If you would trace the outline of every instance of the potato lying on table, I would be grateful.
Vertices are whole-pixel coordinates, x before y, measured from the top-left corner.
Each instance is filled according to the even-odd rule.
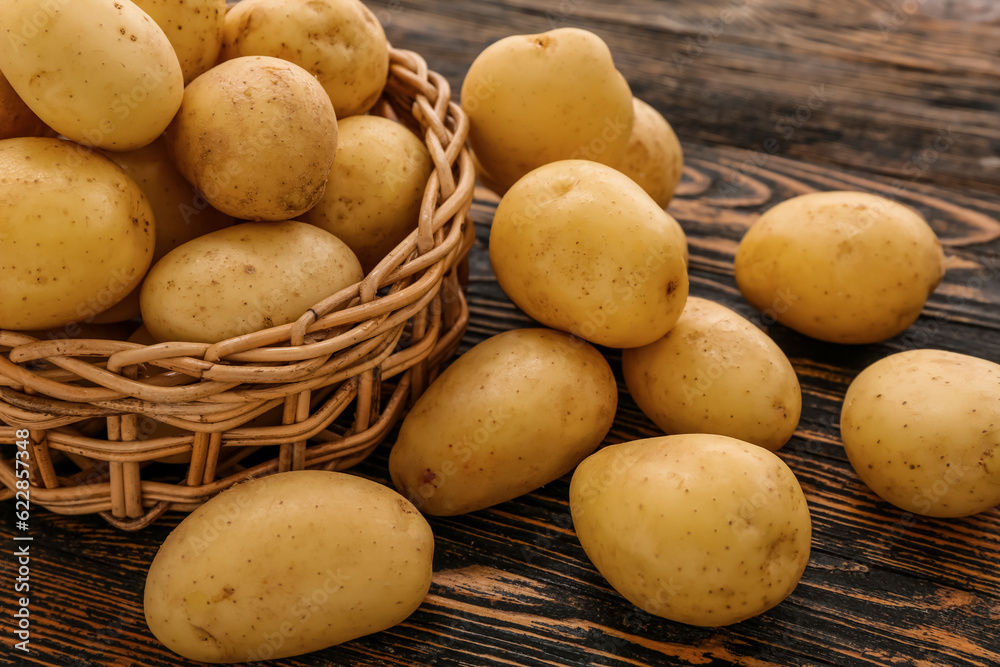
[[[430,525],[409,502],[384,485],[347,474],[322,471],[295,471],[244,482],[215,497],[186,517],[168,536],[150,566],[145,583],[144,608],[150,631],[170,649],[189,659],[213,663],[232,663],[289,657],[324,648],[395,626],[416,610],[426,596],[431,580],[434,543]]]
[[[523,495],[564,475],[599,445],[613,423],[617,402],[617,390],[613,374],[605,358],[592,346],[561,332],[544,329],[517,329],[493,336],[462,355],[429,386],[405,418],[389,459],[389,470],[396,488],[428,515],[454,515],[479,510]]]
[[[848,458],[860,478],[880,497],[898,507],[917,514],[938,517],[958,517],[982,512],[1000,504],[1000,365],[984,359],[941,350],[921,349],[897,353],[876,362],[860,373],[848,388],[841,414],[841,435]]]
[[[640,440],[607,447],[588,457],[575,471],[570,488],[570,507],[578,539],[598,570],[619,593],[648,613],[692,625],[716,627],[732,624],[765,612],[785,599],[798,583],[810,557],[811,521],[806,499],[792,471],[775,454],[756,445],[719,435],[689,434]]]
[[[683,170],[683,150],[671,125],[657,109],[638,98],[633,98],[634,123],[625,153],[617,168],[636,182],[664,209],[668,206],[680,181]]]
[[[737,438],[776,451],[792,437],[801,415],[801,389],[794,369],[782,350],[762,331],[732,310],[709,300],[689,297],[679,320],[666,336],[646,346],[626,349],[621,356],[626,385],[640,409],[668,434],[713,433]]]
[[[764,213],[749,229],[739,245],[735,259],[735,278],[742,295],[756,308],[798,332],[817,339],[835,343],[856,344],[879,342],[901,333],[916,320],[928,298],[944,276],[944,256],[940,242],[926,221],[915,211],[895,201],[864,192],[835,191],[805,194],[782,202]]]
[[[489,255],[498,283],[508,297],[530,317],[549,327],[566,331],[596,344],[622,348],[646,345],[665,335],[681,315],[688,293],[687,244],[683,228],[638,185],[618,170],[589,160],[564,160],[544,165],[530,172],[505,193],[495,213],[489,241]]]

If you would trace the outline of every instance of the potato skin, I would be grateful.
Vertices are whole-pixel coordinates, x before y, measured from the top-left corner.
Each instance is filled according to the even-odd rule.
[[[633,126],[632,94],[624,77],[616,70],[608,47],[596,34],[576,28],[560,28],[539,34],[512,36],[499,40],[482,51],[471,64],[461,90],[461,106],[470,118],[469,143],[497,191],[501,195],[520,178],[537,167],[559,160],[578,159],[592,160],[607,165],[616,165],[624,155]]]
[[[337,143],[337,119],[327,94],[312,75],[298,65],[276,58],[250,56],[227,61],[209,70],[186,87],[182,106],[166,131],[167,146],[181,174],[201,191],[208,202],[221,211],[240,219],[281,221],[295,218],[311,208],[322,196],[333,164]]]
[[[154,19],[167,36],[179,60],[185,85],[215,65],[219,57],[222,41],[222,34],[226,11],[226,0],[150,0],[131,0]]]
[[[209,205],[199,192],[184,179],[171,160],[162,136],[151,144],[137,150],[121,152],[108,152],[104,155],[115,162],[140,188],[149,200],[156,223],[156,237],[152,263],[154,264],[171,250],[194,238],[235,224],[234,217],[221,213]],[[139,285],[120,302],[93,318],[96,323],[122,321],[140,316]]]
[[[322,471],[292,471],[248,481],[221,493],[187,516],[168,536],[150,566],[145,583],[144,606],[148,628],[167,647],[186,658],[212,663],[232,663],[289,657],[321,649],[388,628],[404,620],[422,603],[431,582],[434,543],[430,526],[409,502],[384,485],[347,474]]]
[[[221,56],[225,60],[248,55],[263,55],[281,58],[302,66],[315,76],[328,94],[339,118],[366,113],[377,101],[386,83],[389,65],[388,43],[383,28],[370,9],[358,0],[242,0],[226,15]]]
[[[630,138],[623,157],[616,167],[638,183],[661,207],[666,208],[672,199],[681,178],[683,170],[683,150],[671,125],[660,112],[639,98],[633,97],[634,122]]]
[[[688,292],[685,236],[679,224],[630,179],[615,169],[586,160],[569,160],[543,165],[523,178],[504,195],[496,211],[489,240],[489,254],[498,283],[510,299],[529,316],[547,326],[569,332],[595,344],[622,348],[646,345],[664,336],[681,315]]]
[[[944,276],[944,256],[939,240],[921,216],[908,207],[879,196],[862,192],[836,191],[800,195],[769,209],[753,224],[742,239],[735,257],[735,278],[741,293],[756,309],[773,314],[779,322],[810,337],[834,343],[861,344],[883,341],[902,332],[917,319],[928,297]]]
[[[782,350],[763,332],[731,309],[706,299],[689,297],[679,320],[666,336],[646,346],[623,350],[622,363],[626,385],[640,409],[668,434],[713,433],[738,438],[776,452],[792,437],[801,415],[801,389],[794,369]]]
[[[147,145],[163,132],[179,107],[183,93],[183,77],[176,54],[162,29],[132,2],[113,3],[100,0],[76,0],[56,3],[49,0],[23,0],[0,3],[0,25],[19,27],[7,31],[0,43],[0,69],[26,104],[52,129],[78,143],[110,150],[129,150]]]
[[[796,586],[808,562],[811,542],[811,519],[804,494],[791,470],[774,454],[764,448],[724,436],[700,434],[657,437],[609,446],[588,457],[574,472],[570,489],[570,507],[577,536],[592,563],[618,592],[648,613],[691,625],[714,627],[732,624],[761,614],[784,600]]]
[[[152,260],[156,227],[149,202],[138,186],[111,161],[73,142],[49,138],[14,138],[0,141],[0,275],[0,329],[46,329],[84,321],[122,300],[141,280]]]
[[[140,305],[144,323],[153,337],[160,341],[190,341],[211,343],[294,321],[319,301],[363,279],[360,264],[344,243],[327,232],[299,221],[243,223],[201,236],[174,249],[151,268],[140,292]]]
[[[43,136],[49,131],[47,127],[23,101],[0,71],[0,140],[9,138],[39,136]]]
[[[936,517],[957,517],[980,513],[1000,504],[1000,365],[984,359],[942,350],[918,349],[889,355],[864,369],[848,387],[841,414],[841,436],[851,465],[865,484],[885,501],[912,513]]]
[[[399,123],[378,116],[353,116],[338,122],[338,148],[325,193],[318,203],[300,218],[328,231],[342,240],[354,251],[367,274],[418,226],[421,202],[433,165],[429,152],[419,138]]]
[[[613,374],[605,358],[592,346],[561,332],[535,328],[508,331],[487,339],[462,355],[427,388],[404,419],[389,459],[389,468],[395,487],[425,513],[445,517],[479,510],[520,496],[564,475],[599,445],[613,423],[617,402],[617,390]]]

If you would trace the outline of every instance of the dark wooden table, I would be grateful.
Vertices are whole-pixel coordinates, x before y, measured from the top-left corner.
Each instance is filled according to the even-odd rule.
[[[702,0],[602,2],[595,0],[516,0],[481,2],[379,0],[372,2],[394,45],[418,51],[459,90],[464,72],[479,50],[500,37],[570,25],[592,29],[606,40],[635,93],[666,113],[684,144],[687,168],[679,195],[668,208],[689,233],[693,294],[724,302],[765,328],[791,358],[803,384],[804,411],[798,431],[780,453],[799,477],[810,503],[814,527],[812,555],[800,585],[785,602],[760,617],[723,629],[692,628],[650,616],[618,596],[591,566],[574,535],[567,505],[568,479],[558,480],[533,494],[469,516],[430,520],[437,539],[434,583],[423,606],[394,629],[308,656],[268,664],[296,666],[367,665],[893,665],[999,665],[1000,655],[1000,507],[968,519],[916,519],[875,498],[853,474],[839,441],[839,407],[848,383],[864,366],[890,353],[921,346],[968,352],[1000,363],[1000,6],[985,0]],[[828,189],[862,189],[888,196],[922,210],[946,245],[949,271],[920,319],[907,333],[881,344],[852,347],[822,344],[763,320],[738,296],[733,277],[733,254],[743,232],[762,210],[794,194]],[[6,650],[12,645],[13,503],[3,503],[0,512],[3,618],[1,664],[166,666],[187,664],[160,646],[145,626],[141,604],[145,572],[159,544],[182,517],[172,514],[139,534],[118,532],[96,517],[65,517],[38,510],[32,514],[31,653],[23,657]],[[495,198],[482,190],[473,213],[479,242],[472,252],[471,323],[464,348],[502,330],[531,324],[497,289],[485,250]],[[658,434],[621,387],[619,414],[608,443]],[[385,447],[355,471],[386,481]],[[618,374],[619,354],[607,351]]]

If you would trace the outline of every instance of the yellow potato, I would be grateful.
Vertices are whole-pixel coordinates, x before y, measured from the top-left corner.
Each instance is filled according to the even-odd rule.
[[[623,350],[622,363],[626,385],[640,409],[668,434],[711,433],[730,436],[776,451],[790,439],[798,423],[801,412],[801,390],[795,371],[783,352],[766,334],[729,308],[705,299],[689,297],[681,317],[666,336],[646,346]]]
[[[190,185],[178,171],[170,158],[162,137],[148,146],[128,152],[109,152],[106,156],[118,164],[146,195],[150,202],[156,222],[156,236],[153,260],[154,264],[171,250],[194,238],[232,225],[235,221],[232,217],[218,211],[209,205],[198,191]],[[141,284],[115,306],[95,316],[93,321],[97,323],[122,321],[140,316],[139,291]]]
[[[41,136],[47,133],[48,128],[23,101],[0,71],[0,140],[10,138],[36,136]]]
[[[199,237],[176,248],[153,266],[142,286],[140,301],[144,323],[153,337],[160,341],[191,341],[212,343],[258,330],[292,322],[324,298],[363,279],[360,264],[347,246],[327,232],[302,222],[287,222],[244,223]]]
[[[617,402],[617,390],[613,374],[605,358],[591,345],[560,332],[538,328],[508,331],[485,340],[461,356],[430,385],[404,419],[388,463],[394,486],[424,512],[435,515],[455,515],[479,510],[523,495],[566,474],[600,444],[613,423]]]
[[[337,144],[337,120],[328,96],[313,76],[299,66],[277,58],[249,56],[221,63],[196,79],[185,89],[183,105],[166,132],[168,148],[181,174],[200,191],[212,206],[234,217],[250,220],[286,220],[299,216],[318,202],[324,191],[333,163]]]
[[[155,228],[152,207],[138,186],[111,161],[73,142],[49,138],[16,138],[0,141],[0,284],[0,329],[44,329],[87,320],[123,299],[138,284],[150,264],[154,250]]]
[[[860,478],[881,498],[906,511],[933,517],[957,517],[980,513],[1000,504],[1000,365],[984,359],[941,350],[917,349],[890,355],[869,366],[854,379],[846,393],[841,416],[841,434],[848,458]]]
[[[808,562],[811,542],[811,521],[806,499],[792,471],[774,453],[755,445],[720,435],[692,434],[645,439],[606,447],[584,460],[573,475],[570,490],[570,505],[574,526],[583,548],[600,573],[624,597],[648,613],[691,625],[714,627],[732,624],[759,615],[783,601],[794,590]]]
[[[131,0],[154,19],[164,32],[172,45],[180,63],[185,85],[216,64],[221,49],[223,25],[226,13],[226,0]]]
[[[533,169],[554,161],[569,159],[593,160],[608,165],[617,165],[625,154],[633,124],[632,95],[625,78],[616,70],[608,47],[596,34],[576,28],[561,28],[540,34],[511,36],[492,44],[476,57],[468,71],[461,90],[461,103],[470,120],[469,144],[500,194]]]
[[[397,122],[375,116],[355,116],[340,121],[338,125],[338,147],[325,194],[317,204],[300,218],[304,221],[319,226],[343,240],[357,255],[365,272],[369,272],[418,225],[421,201],[434,165],[425,146],[414,134]]]
[[[638,98],[633,98],[634,123],[627,148],[617,168],[635,181],[664,209],[668,206],[681,179],[683,168],[683,152],[678,139],[672,127],[659,111]]]
[[[221,493],[190,514],[167,537],[150,566],[145,583],[144,608],[148,628],[166,647],[190,660],[214,663],[232,663],[285,658],[315,651],[391,627],[403,621],[423,602],[431,582],[434,542],[430,525],[409,502],[384,485],[348,474],[322,471],[285,472],[249,481]]]
[[[837,191],[800,195],[769,209],[751,226],[740,243],[735,259],[735,279],[742,294],[754,307],[787,326],[807,336],[834,343],[861,344],[882,341],[901,333],[917,319],[929,295],[934,291],[944,275],[944,256],[939,240],[921,216],[911,209],[886,198],[863,192]]]
[[[681,315],[688,292],[685,236],[679,225],[634,182],[619,171],[592,161],[568,160],[545,165],[528,174],[504,195],[494,216],[488,251],[498,283],[510,299],[529,316],[548,326],[566,331],[597,344],[623,348],[649,344],[665,335]]]
[[[315,75],[332,100],[338,118],[365,113],[374,106],[384,87],[388,74],[389,60],[387,40],[381,25],[371,11],[360,0],[242,0],[226,15],[222,53],[223,60],[252,55],[274,56],[296,63]]]
[[[79,143],[111,150],[128,150],[147,145],[163,132],[179,107],[183,93],[183,76],[176,54],[162,29],[131,1],[114,3],[101,0],[79,0],[55,2],[48,0],[21,0],[0,3],[0,25],[9,27],[0,41],[0,69],[26,104],[53,130]]]

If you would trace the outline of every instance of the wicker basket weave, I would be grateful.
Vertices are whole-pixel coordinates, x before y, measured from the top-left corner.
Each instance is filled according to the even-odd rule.
[[[473,198],[474,166],[465,147],[468,120],[452,100],[448,83],[413,52],[391,49],[390,76],[376,112],[396,118],[422,136],[436,166],[426,186],[418,228],[359,283],[330,296],[293,322],[213,344],[168,342],[150,345],[97,339],[40,340],[24,333],[0,330],[0,445],[15,444],[19,429],[29,430],[30,494],[32,502],[64,515],[98,513],[120,529],[142,529],[168,509],[190,511],[220,491],[249,477],[304,468],[344,469],[361,461],[373,450],[457,347],[469,319],[462,286],[466,257],[475,235],[466,218]],[[16,478],[12,450],[5,445],[0,453],[0,493],[9,498],[14,493]],[[152,438],[144,427],[152,422],[158,427]],[[261,415],[280,413],[263,425]],[[170,456],[186,463],[161,463]]]

